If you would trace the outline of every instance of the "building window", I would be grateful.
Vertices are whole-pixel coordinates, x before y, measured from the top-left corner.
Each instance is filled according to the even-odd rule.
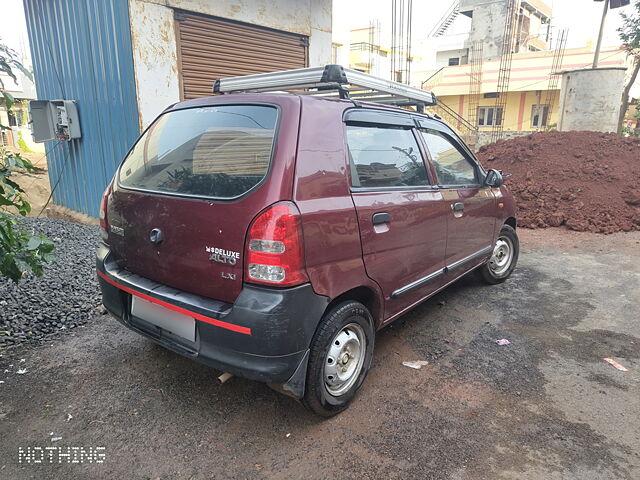
[[[460,65],[460,58],[458,57],[453,57],[448,59],[448,65],[451,66],[456,66]]]
[[[499,93],[495,92],[491,92],[487,93],[484,93],[483,97],[486,98],[497,98],[499,97]]]
[[[542,128],[548,126],[549,105],[539,105],[533,105],[532,109],[531,124],[532,128]]]
[[[14,113],[10,111],[7,112],[9,126],[11,127],[15,127],[18,126],[16,117]]]
[[[502,125],[503,111],[503,107],[479,107],[478,112],[478,126],[497,126]]]
[[[21,109],[15,111],[17,126],[22,126],[26,124],[26,118],[25,111]]]
[[[332,47],[331,55],[332,63],[337,65],[339,56],[340,46],[339,44],[334,43],[333,42]]]

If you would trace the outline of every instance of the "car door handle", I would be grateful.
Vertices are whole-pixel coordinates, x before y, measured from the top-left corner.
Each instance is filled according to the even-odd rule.
[[[389,214],[385,212],[378,212],[373,215],[372,220],[373,225],[376,225],[390,222],[390,214]]]
[[[457,212],[458,211],[463,211],[464,209],[464,203],[460,202],[457,202],[451,205],[453,211]]]

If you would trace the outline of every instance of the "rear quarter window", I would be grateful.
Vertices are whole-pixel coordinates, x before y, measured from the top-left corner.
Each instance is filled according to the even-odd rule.
[[[369,126],[347,125],[347,140],[352,180],[352,186],[367,188],[410,186],[423,186],[428,184],[427,172],[416,140],[411,130],[390,126]]]
[[[119,180],[122,187],[172,194],[222,198],[233,198],[243,195],[262,181],[267,174],[272,154],[278,115],[278,108],[264,105],[219,105],[172,111],[161,115],[142,136],[126,158],[120,170]]]

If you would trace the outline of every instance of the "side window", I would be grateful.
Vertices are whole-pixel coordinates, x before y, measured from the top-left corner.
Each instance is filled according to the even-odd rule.
[[[434,130],[421,130],[420,131],[425,141],[441,185],[449,186],[458,185],[469,185],[478,183],[478,176],[476,166],[443,134]]]
[[[429,184],[425,165],[412,130],[395,127],[359,126],[347,125],[347,139],[353,186],[360,187],[421,186]]]

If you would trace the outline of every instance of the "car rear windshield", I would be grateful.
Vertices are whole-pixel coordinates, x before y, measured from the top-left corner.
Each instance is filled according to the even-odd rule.
[[[120,170],[120,183],[123,187],[164,193],[223,198],[233,198],[242,195],[258,184],[267,174],[271,157],[278,114],[277,108],[264,105],[220,105],[186,109],[169,112],[160,116],[139,140],[125,160]]]

